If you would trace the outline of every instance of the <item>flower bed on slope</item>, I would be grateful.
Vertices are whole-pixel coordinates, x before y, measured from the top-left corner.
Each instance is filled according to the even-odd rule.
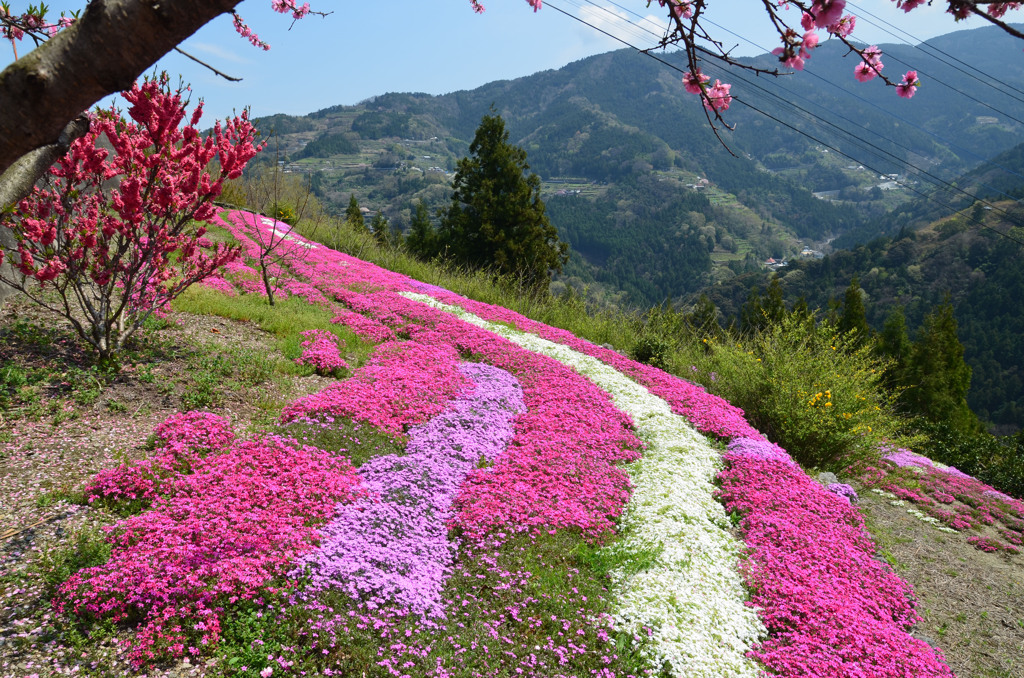
[[[615,571],[615,616],[618,629],[637,634],[649,629],[652,667],[667,665],[673,675],[704,677],[758,675],[758,667],[744,656],[764,630],[753,611],[745,605],[746,594],[736,568],[743,547],[729,533],[729,520],[714,496],[714,478],[721,466],[721,453],[693,431],[681,416],[672,413],[667,403],[609,366],[558,344],[499,325],[492,324],[421,295],[407,296],[434,304],[534,352],[550,356],[571,367],[611,394],[617,406],[633,418],[637,432],[647,445],[643,458],[628,467],[634,490],[620,524],[623,536],[611,549],[629,559],[627,567]]]
[[[321,530],[321,546],[298,561],[298,571],[309,579],[303,595],[309,595],[335,587],[364,603],[368,611],[392,607],[397,613],[429,617],[444,617],[441,593],[457,551],[457,542],[448,538],[447,523],[453,515],[452,505],[460,486],[471,470],[483,463],[491,463],[506,447],[513,434],[511,419],[524,410],[522,392],[514,377],[503,371],[484,364],[463,364],[458,369],[475,388],[459,397],[451,406],[427,422],[410,430],[405,454],[377,456],[360,468],[361,483],[368,495],[353,503],[339,505],[332,521]]]
[[[911,588],[886,566],[873,558],[874,546],[866,532],[860,514],[846,499],[825,491],[778,448],[764,441],[735,438],[726,456],[729,466],[721,475],[721,496],[727,508],[742,516],[740,525],[751,551],[744,568],[754,599],[771,634],[753,653],[766,667],[779,674],[797,676],[953,676],[930,645],[909,635],[908,631],[919,619],[913,607]]]
[[[326,296],[346,302],[351,309],[374,316],[378,321],[398,329],[403,315],[408,318],[417,314],[413,311],[395,312],[399,306],[389,292],[418,286],[400,276],[381,271],[362,262],[350,261],[340,255],[332,260],[323,264],[334,269],[329,272],[319,270],[320,266],[314,262],[305,262],[310,266],[306,273],[314,282],[318,276],[324,283],[317,286],[329,290]],[[754,439],[762,439],[742,418],[742,413],[700,389],[668,375],[636,365],[612,352],[601,355],[602,350],[572,337],[571,341],[580,343],[582,352],[594,354],[642,381],[652,390],[663,389],[672,401],[673,409],[690,414],[699,428],[721,437],[743,436]],[[844,671],[864,670],[863,667],[840,661],[829,675],[848,675]],[[821,653],[823,640],[817,637],[818,646],[809,645],[802,648],[812,656]],[[868,640],[854,629],[846,640],[855,644]],[[436,321],[433,326],[420,331],[423,339],[439,333]],[[894,620],[894,628],[905,634],[905,629],[900,628],[902,620]],[[491,506],[497,509],[503,508],[506,504],[500,501]],[[357,288],[368,294],[353,293],[353,288]],[[508,316],[494,319],[510,322]],[[443,341],[443,337],[432,336],[432,340]],[[833,500],[841,501],[833,495],[825,493]],[[543,332],[560,333],[549,328]],[[421,328],[430,323],[420,323]]]
[[[439,676],[457,670],[460,675],[492,676],[498,673],[544,669],[546,675],[591,674],[624,675],[609,629],[601,578],[582,572],[574,564],[595,548],[586,542],[606,538],[628,496],[628,478],[615,465],[636,457],[639,443],[629,432],[629,420],[612,406],[607,395],[557,362],[523,351],[506,341],[433,310],[380,289],[387,272],[352,277],[353,270],[368,265],[320,252],[326,270],[309,270],[335,298],[381,322],[391,323],[394,332],[435,352],[455,345],[460,353],[482,359],[517,375],[529,411],[517,418],[509,448],[498,455],[493,466],[474,470],[460,497],[459,513],[452,522],[464,536],[465,544],[443,594],[445,616],[454,623],[432,622],[429,635],[409,614],[403,629],[401,600],[361,595],[355,603],[328,597],[329,604],[316,610],[325,619],[311,624],[315,647],[329,646],[328,658],[346,666],[354,646],[382,649],[367,656],[368,663],[390,671],[399,664]],[[370,292],[363,294],[338,285],[338,280]],[[341,311],[341,320],[360,316]],[[330,390],[342,393],[343,383]]]
[[[885,449],[880,466],[860,469],[858,474],[865,486],[885,494],[898,505],[911,504],[910,512],[925,521],[955,532],[970,533],[966,541],[980,550],[992,553],[999,552],[1018,556],[1024,549],[1024,502],[1013,498],[952,467],[941,465],[906,449]]]
[[[225,452],[194,460],[191,474],[174,476],[148,512],[118,522],[107,537],[114,547],[108,563],[79,571],[60,587],[56,610],[90,618],[109,618],[116,623],[141,619],[142,625],[129,645],[133,662],[141,664],[159,657],[198,654],[196,647],[217,642],[223,605],[260,596],[285,572],[295,557],[312,548],[316,540],[315,525],[329,517],[335,504],[358,496],[358,479],[345,459],[274,436],[251,440],[234,442]]]
[[[886,567],[871,559],[875,550],[858,515],[847,502],[810,480],[782,450],[765,442],[763,436],[745,437],[751,428],[745,421],[730,429],[738,411],[720,399],[706,394],[698,400],[705,413],[699,420],[715,434],[747,442],[744,450],[757,443],[774,451],[759,462],[777,468],[777,478],[799,486],[801,492],[793,494],[780,487],[781,502],[767,503],[772,494],[760,492],[757,485],[730,484],[728,506],[759,507],[751,520],[740,523],[754,562],[774,564],[756,572],[747,568],[748,585],[763,594],[766,581],[776,585],[769,594],[754,596],[754,602],[762,604],[761,617],[773,635],[751,653],[769,666],[790,675],[851,676],[867,671],[879,676],[947,676],[952,674],[932,648],[908,633],[918,618],[908,600],[910,588]],[[756,530],[765,513],[776,521],[790,512],[799,512],[807,500],[816,506],[809,519],[776,526],[776,530]],[[873,600],[869,606],[862,601],[836,607],[835,592],[846,591],[848,572],[857,589]],[[690,389],[666,388],[665,377],[657,377],[658,390],[671,392],[673,410],[690,411],[695,403],[683,401]],[[729,454],[730,470],[742,469],[748,461],[741,455]],[[602,359],[612,352],[577,341]],[[807,543],[830,545],[823,554],[806,549]],[[824,507],[835,508],[845,505],[847,514],[839,516]],[[650,371],[632,369],[633,374],[652,376]],[[854,524],[844,532],[838,519]],[[499,313],[503,322],[510,322],[509,313]],[[731,478],[727,472],[720,477],[724,484]],[[615,354],[614,363],[629,360]],[[788,625],[778,623],[788,617]]]

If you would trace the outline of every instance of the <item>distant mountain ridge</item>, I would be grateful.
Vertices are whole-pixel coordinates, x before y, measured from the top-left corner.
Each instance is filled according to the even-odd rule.
[[[1019,42],[995,27],[956,32],[927,42],[931,55],[907,45],[883,45],[890,73],[915,65],[924,83],[911,102],[878,83],[855,83],[850,60],[833,40],[816,49],[804,73],[775,80],[707,71],[733,83],[738,100],[727,113],[736,130],[722,133],[735,157],[716,140],[695,97],[683,91],[678,72],[628,49],[586,58],[558,69],[443,95],[388,92],[354,106],[333,106],[302,117],[276,115],[259,121],[266,131],[277,131],[280,151],[294,171],[315,173],[316,193],[341,209],[353,194],[372,212],[381,211],[398,229],[408,228],[413,202],[421,199],[433,210],[447,202],[453,164],[465,154],[479,120],[493,108],[504,117],[513,142],[527,149],[531,169],[542,176],[552,221],[574,248],[563,282],[640,307],[693,293],[703,286],[754,269],[769,256],[781,259],[849,232],[860,242],[872,234],[872,223],[918,192],[929,190],[929,174],[945,179],[958,176],[990,156],[1024,141],[1024,114],[1016,115],[1024,88]],[[899,174],[906,189],[879,193],[879,172]],[[807,130],[805,135],[775,123],[743,103]],[[999,77],[998,92],[982,84],[987,72]],[[841,200],[834,202],[813,197],[814,190]],[[952,58],[979,65],[977,74]],[[662,55],[669,63],[681,63],[679,54]],[[847,152],[858,160],[847,160],[834,151]],[[771,63],[771,55],[749,61]]]

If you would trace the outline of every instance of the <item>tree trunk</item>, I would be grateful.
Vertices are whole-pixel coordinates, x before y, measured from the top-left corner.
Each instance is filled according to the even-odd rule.
[[[77,22],[0,72],[0,172],[26,153],[56,142],[68,122],[106,96],[126,89],[157,60],[213,18],[234,8],[242,0],[91,0]]]

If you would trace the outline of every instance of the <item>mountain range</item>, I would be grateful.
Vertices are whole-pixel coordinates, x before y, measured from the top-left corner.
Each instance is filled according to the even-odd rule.
[[[381,212],[396,230],[407,230],[417,200],[434,211],[448,203],[454,163],[466,154],[477,124],[492,109],[503,116],[512,141],[527,150],[531,170],[540,175],[549,218],[572,248],[571,259],[551,289],[585,288],[593,303],[643,308],[709,291],[729,317],[737,298],[761,279],[766,259],[796,261],[801,250],[825,253],[858,247],[880,236],[898,245],[914,232],[971,207],[976,199],[1013,201],[1021,193],[1024,149],[1024,73],[1020,42],[994,27],[951,33],[918,45],[882,45],[889,75],[916,68],[923,83],[912,101],[901,99],[878,82],[859,84],[851,77],[855,60],[834,40],[816,49],[804,73],[773,79],[705,68],[710,77],[732,82],[736,98],[726,115],[734,130],[720,130],[724,145],[716,138],[696,98],[681,87],[679,53],[658,54],[660,61],[628,49],[587,58],[558,69],[439,96],[417,93],[387,93],[352,106],[335,106],[303,116],[274,115],[256,122],[273,141],[262,159],[308,177],[314,193],[340,213],[353,195],[369,213]],[[935,300],[950,291],[958,304],[980,294],[1006,296],[995,270],[1013,263],[990,260],[1006,243],[994,231],[1014,228],[1006,204],[988,219],[996,230],[979,235],[977,220],[963,222],[974,253],[962,267],[928,266],[914,257],[933,258],[933,247],[913,247],[908,259],[882,268],[899,271],[900,286],[867,290],[888,306],[906,304],[911,330]],[[1016,355],[978,337],[1009,331],[1005,313],[1024,318],[1024,309],[969,316],[958,306],[968,360],[974,366],[977,383],[995,384],[1014,371]],[[860,271],[866,257],[838,253],[835,258],[801,268],[814,281],[816,265],[832,267],[826,284],[788,285],[822,308],[857,275],[870,282],[872,266]],[[993,421],[1019,427],[1024,387],[995,394],[1001,402],[971,403]],[[768,54],[746,63],[774,67]]]

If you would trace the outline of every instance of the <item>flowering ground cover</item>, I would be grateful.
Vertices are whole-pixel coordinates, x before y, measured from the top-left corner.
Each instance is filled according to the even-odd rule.
[[[297,446],[285,439],[269,437],[233,443],[225,452],[194,460],[191,473],[175,475],[147,512],[122,520],[111,529],[108,539],[114,547],[108,563],[79,571],[61,586],[55,605],[58,612],[122,622],[133,619],[143,623],[130,645],[133,659],[138,665],[165,655],[176,657],[198,653],[196,647],[216,642],[220,633],[219,608],[228,603],[256,597],[300,554],[310,549],[316,537],[314,526],[328,517],[336,502],[349,501],[357,496],[358,479],[346,460],[307,446]]]
[[[353,503],[340,505],[330,523],[321,530],[321,542],[317,549],[297,561],[298,571],[308,578],[306,595],[337,587],[372,610],[393,606],[399,613],[443,618],[441,593],[458,547],[448,536],[447,522],[452,518],[454,498],[468,473],[481,463],[492,463],[514,434],[510,419],[524,409],[520,387],[511,374],[484,364],[463,364],[459,370],[474,387],[429,421],[409,430],[409,441],[403,454],[379,455],[360,467],[362,486],[369,494]]]
[[[865,486],[882,493],[892,501],[912,504],[908,511],[920,519],[945,529],[968,534],[967,541],[980,550],[992,553],[1000,552],[1018,556],[1024,548],[1024,502],[1013,498],[952,467],[936,463],[927,458],[902,448],[897,449],[889,448],[884,453],[878,466],[869,466],[861,470],[860,475]]]
[[[378,347],[369,361],[346,378],[284,407],[278,430],[317,447],[263,434],[247,440],[216,440],[220,452],[177,456],[149,491],[153,509],[123,521],[112,532],[114,552],[108,564],[80,571],[61,588],[60,610],[142,624],[131,645],[140,664],[157,654],[218,657],[216,672],[226,675],[551,676],[709,676],[949,676],[940,654],[908,633],[917,618],[907,585],[873,556],[875,549],[845,488],[824,489],[745,421],[742,412],[697,386],[503,309],[476,303],[293,237],[296,257],[274,275],[284,280],[282,294],[300,296]],[[211,286],[229,294],[261,294],[249,271],[237,267]],[[235,213],[223,223],[252,255],[245,228],[275,228],[273,220],[243,220]]]
[[[811,480],[782,450],[759,437],[745,438],[737,435],[726,458],[730,467],[718,476],[723,483],[722,497],[727,508],[742,515],[740,523],[753,565],[744,567],[748,585],[756,592],[752,600],[771,635],[748,654],[784,675],[858,675],[870,667],[873,676],[947,676],[952,674],[931,647],[907,633],[918,618],[909,599],[910,589],[889,568],[872,559],[874,549],[861,520],[848,501]],[[516,333],[524,344],[550,345],[542,339],[501,326],[489,325],[492,330],[506,335]],[[728,419],[709,415],[715,433],[731,433],[718,424]],[[697,675],[702,670],[677,659],[676,671],[686,665],[687,673]],[[691,652],[690,660],[706,661],[712,654],[702,647],[703,653]],[[670,591],[662,590],[645,604],[671,599]],[[672,479],[680,483],[687,475],[684,469],[675,469]],[[704,407],[716,405],[714,396],[702,401]],[[471,317],[460,309],[448,306],[467,319]],[[659,628],[676,629],[660,620]],[[730,412],[728,405],[720,401],[718,407]],[[646,543],[665,543],[648,537]]]

